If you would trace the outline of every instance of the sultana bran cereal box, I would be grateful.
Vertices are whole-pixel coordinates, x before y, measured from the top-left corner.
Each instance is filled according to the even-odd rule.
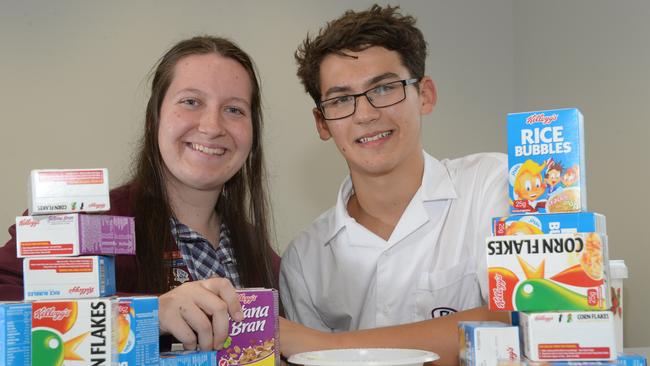
[[[32,357],[32,365],[47,366],[76,366],[85,365],[118,366],[116,321],[118,310],[116,301],[109,298],[96,298],[94,299],[60,300],[56,301],[37,301],[32,303],[31,347]]]
[[[509,185],[509,193],[512,213],[549,213],[587,211],[585,176],[585,165],[583,117],[579,110],[575,108],[561,109],[508,114],[507,118]]]
[[[486,239],[488,279],[488,304],[491,311],[535,311],[608,310],[610,305],[608,270],[608,258],[606,236],[598,233],[574,233],[564,234],[493,236]]]
[[[238,290],[239,299],[245,318],[242,322],[230,322],[229,335],[223,349],[218,352],[218,366],[224,366],[237,365],[268,366],[280,365],[280,359],[278,337],[278,292],[274,289],[253,288]]]

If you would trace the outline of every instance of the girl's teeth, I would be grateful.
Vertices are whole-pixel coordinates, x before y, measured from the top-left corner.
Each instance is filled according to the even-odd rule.
[[[209,148],[205,146],[199,144],[193,143],[191,145],[193,149],[207,154],[214,155],[222,155],[225,153],[225,149],[221,148]]]
[[[381,133],[371,137],[366,137],[358,139],[359,142],[362,143],[366,143],[378,140],[379,139],[383,138],[392,134],[392,132],[391,131],[388,131]]]

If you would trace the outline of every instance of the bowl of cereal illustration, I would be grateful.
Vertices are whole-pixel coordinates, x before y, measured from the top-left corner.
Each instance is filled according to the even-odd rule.
[[[359,348],[357,349],[339,349],[309,352],[302,353],[291,356],[288,361],[293,364],[308,366],[420,366],[424,363],[433,361],[439,359],[438,355],[432,352],[422,350],[412,349],[378,348]]]

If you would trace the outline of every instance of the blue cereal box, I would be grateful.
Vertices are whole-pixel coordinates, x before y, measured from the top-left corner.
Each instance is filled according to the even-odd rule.
[[[164,352],[160,353],[160,366],[217,366],[217,351],[175,351],[171,352]]]
[[[7,302],[5,303],[0,303],[0,366],[31,366],[31,314],[32,308],[31,303],[19,303]]]
[[[117,299],[118,305],[117,331],[118,335],[118,350],[119,366],[151,365],[152,366],[159,365],[159,335],[158,298],[153,296],[138,296],[134,297],[121,297]]]
[[[587,211],[586,197],[583,116],[577,108],[563,109],[507,114],[508,143],[509,193],[512,213],[549,213]]]
[[[585,212],[579,212],[577,213],[535,214],[530,214],[514,215],[503,217],[497,217],[492,219],[492,234],[496,236],[509,235],[527,235],[550,234],[585,232],[597,232],[602,234],[606,234],[606,221],[605,216],[597,213]]]

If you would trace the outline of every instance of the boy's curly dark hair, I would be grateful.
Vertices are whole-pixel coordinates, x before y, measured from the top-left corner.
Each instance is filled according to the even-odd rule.
[[[297,74],[308,93],[318,103],[321,97],[320,88],[320,66],[324,58],[329,54],[333,53],[345,55],[344,50],[361,51],[373,46],[379,46],[398,53],[403,64],[410,72],[410,77],[424,77],[427,44],[422,33],[415,25],[416,19],[409,15],[402,15],[399,11],[399,6],[390,6],[382,7],[375,4],[370,9],[360,12],[348,10],[339,18],[329,22],[320,31],[318,35],[312,38],[308,35],[298,48],[294,55],[298,65]]]

